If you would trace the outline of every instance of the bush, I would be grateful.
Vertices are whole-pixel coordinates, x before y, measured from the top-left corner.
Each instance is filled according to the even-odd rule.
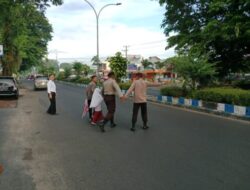
[[[119,83],[120,88],[123,90],[128,90],[131,85],[131,83],[129,82],[125,82],[127,83]]]
[[[206,101],[231,104],[245,106],[250,106],[250,91],[248,90],[244,90],[236,88],[231,88],[227,87],[229,88],[210,88],[199,90],[196,91],[192,93],[192,98],[199,99]]]
[[[64,80],[65,78],[64,74],[65,73],[61,72],[57,75],[56,79],[59,80]]]
[[[250,79],[246,80],[233,81],[232,84],[233,86],[244,89],[249,90],[250,90]]]
[[[189,92],[185,89],[181,87],[175,86],[171,86],[163,88],[161,90],[161,95],[166,96],[182,97],[184,97],[188,96]]]
[[[88,84],[92,81],[91,80],[90,78],[80,78],[75,82],[83,84]]]

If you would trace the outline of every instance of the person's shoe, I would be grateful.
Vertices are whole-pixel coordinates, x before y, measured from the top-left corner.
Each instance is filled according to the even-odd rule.
[[[104,128],[105,124],[105,122],[101,122],[103,123],[100,123],[99,127],[101,131],[101,132],[105,132]]]
[[[104,127],[104,125],[99,125],[99,127],[101,131],[101,132],[105,132]]]
[[[109,126],[112,128],[116,127],[117,125],[114,123],[113,123]]]
[[[94,122],[89,123],[92,125],[96,125],[96,123]]]
[[[133,132],[135,132],[135,128],[133,127],[129,129]]]
[[[149,127],[145,125],[142,127],[142,129],[147,130]]]

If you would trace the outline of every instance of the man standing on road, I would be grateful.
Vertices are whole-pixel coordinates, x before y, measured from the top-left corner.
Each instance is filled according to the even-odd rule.
[[[104,120],[102,124],[100,126],[101,131],[104,132],[105,132],[104,127],[109,120],[111,123],[111,128],[113,128],[117,125],[114,122],[114,117],[116,106],[116,102],[115,97],[116,93],[122,100],[124,98],[123,95],[119,86],[115,80],[115,76],[114,72],[110,72],[108,75],[108,79],[103,82],[103,89],[104,101],[107,107],[108,112],[104,118]]]
[[[48,114],[55,115],[56,113],[56,86],[54,82],[55,78],[55,75],[54,74],[50,74],[49,76],[49,80],[47,84],[47,88],[48,96],[50,101],[50,105],[47,111]]]
[[[141,114],[143,122],[143,127],[141,128],[145,130],[149,128],[147,125],[148,120],[147,111],[147,87],[152,86],[159,86],[162,84],[156,83],[152,83],[148,82],[143,79],[143,74],[141,73],[137,73],[136,76],[136,80],[134,80],[132,84],[128,90],[124,97],[127,98],[132,91],[134,91],[134,102],[133,107],[132,124],[131,131],[135,131],[135,126],[137,119],[139,108],[141,108]]]
[[[94,91],[96,87],[97,82],[97,78],[96,75],[92,75],[94,76],[91,76],[91,81],[88,85],[86,89],[86,95],[88,103],[89,111],[89,119],[91,123],[92,120],[92,114],[93,114],[92,112],[92,108],[90,108],[91,101]]]

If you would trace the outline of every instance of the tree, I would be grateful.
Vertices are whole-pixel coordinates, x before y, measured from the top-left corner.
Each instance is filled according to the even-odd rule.
[[[114,57],[109,57],[108,60],[110,63],[110,67],[115,74],[117,78],[118,83],[120,81],[122,77],[126,76],[127,64],[127,59],[123,57],[122,56],[121,52],[117,52]]]
[[[70,63],[61,63],[60,66],[60,68],[64,69],[67,68],[72,68],[72,64]]]
[[[71,74],[71,68],[67,67],[65,68],[64,69],[64,76],[66,80]]]
[[[161,69],[167,65],[163,62],[156,62],[155,65],[156,65],[156,69]]]
[[[75,71],[77,76],[80,76],[83,70],[83,64],[80,62],[74,62],[73,64],[73,68]]]
[[[201,55],[209,55],[208,60],[211,63],[215,63],[221,77],[224,76],[231,70],[232,72],[249,71],[250,67],[250,61],[249,57],[250,47],[250,1],[240,0],[184,0],[180,1],[164,0],[159,0],[160,5],[165,5],[166,11],[162,26],[166,35],[171,37],[168,38],[169,47],[174,47],[175,45],[177,51],[183,53],[195,52]]]
[[[89,74],[90,70],[91,70],[89,66],[85,64],[83,64],[82,69],[85,76],[87,76]]]
[[[177,57],[171,58],[174,63],[174,69],[179,75],[183,77],[185,81],[184,83],[184,87],[186,87],[185,84],[189,85],[192,89],[196,89],[197,85],[203,86],[208,84],[214,77],[216,75],[216,71],[214,66],[215,65],[208,63],[207,57],[201,56],[191,55],[185,56],[187,55],[182,55]]]
[[[143,59],[141,62],[144,68],[145,69],[149,67],[149,66],[153,66],[153,63],[147,60],[148,59]]]
[[[3,75],[10,75],[13,73],[17,73],[22,63],[26,64],[21,68],[27,69],[34,65],[40,64],[40,62],[47,52],[47,44],[51,37],[52,28],[45,16],[45,9],[49,6],[48,1],[55,5],[62,4],[62,0],[38,0],[34,1],[20,0],[12,1],[14,0],[0,0],[0,40],[4,47],[4,57],[0,60],[0,64],[2,64],[3,70]]]
[[[97,65],[101,62],[100,61],[97,56],[94,56],[91,60],[91,61],[93,65]]]
[[[59,67],[58,62],[59,61],[55,60],[45,59],[47,60],[43,60],[41,64],[38,67],[38,71],[39,73],[44,75],[49,76],[49,74],[54,74],[58,72],[59,72]]]

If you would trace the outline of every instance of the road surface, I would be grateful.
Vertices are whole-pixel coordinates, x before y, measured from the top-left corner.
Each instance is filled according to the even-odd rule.
[[[118,103],[117,107],[116,118],[117,127],[113,129],[106,127],[106,133],[101,133],[98,127],[90,127],[86,118],[81,118],[82,105],[84,97],[82,88],[57,84],[58,93],[57,102],[58,115],[53,116],[46,114],[49,103],[46,91],[34,91],[31,81],[23,81],[24,89],[22,89],[22,95],[15,106],[0,109],[0,165],[4,170],[0,177],[0,190],[7,190],[250,190],[250,123],[182,109],[163,105],[148,103],[149,121],[150,130],[145,131],[139,128],[143,124],[139,118],[136,133],[130,132],[132,103],[129,99],[126,103]]]

